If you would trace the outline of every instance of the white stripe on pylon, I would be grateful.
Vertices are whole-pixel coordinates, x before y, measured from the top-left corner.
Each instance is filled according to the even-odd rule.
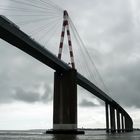
[[[59,48],[59,54],[62,54],[62,48]]]
[[[71,38],[69,34],[68,37],[68,41],[71,41]]]
[[[68,20],[68,16],[66,14],[64,17],[64,21],[67,20]]]
[[[73,53],[72,46],[69,46],[69,51]]]
[[[62,27],[62,32],[65,32],[65,26]]]
[[[71,63],[74,63],[74,57],[71,57]]]
[[[61,37],[60,43],[63,43],[64,39],[64,37]]]

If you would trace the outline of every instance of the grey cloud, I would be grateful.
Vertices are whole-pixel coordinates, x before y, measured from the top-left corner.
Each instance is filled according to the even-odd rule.
[[[40,97],[39,93],[35,92],[27,92],[20,88],[16,89],[14,96],[13,94],[13,99],[19,101],[21,101],[31,103],[40,101]]]
[[[46,102],[50,100],[51,98],[52,88],[50,88],[51,84],[53,80],[53,72],[51,72],[49,68],[33,58],[12,46],[2,40],[0,40],[0,63],[1,67],[0,72],[0,94],[1,98],[0,99],[0,103],[10,103],[16,100],[20,101],[19,100],[27,102],[36,102],[34,101]],[[34,91],[28,92],[26,91],[22,89],[24,89],[28,90],[28,89],[32,88],[36,90],[40,85],[42,83],[46,83],[45,88],[45,92],[40,98],[40,94],[37,92],[32,92]],[[13,91],[15,91],[15,95],[14,96]],[[19,88],[14,88],[17,87]]]
[[[140,69],[139,64],[140,61],[138,60],[139,61],[130,65],[126,64],[127,65],[122,65],[116,69],[114,69],[111,73],[110,71],[110,75],[106,76],[109,78],[107,78],[109,87],[111,87],[111,96],[116,99],[120,102],[125,105],[131,106],[135,106],[140,107],[140,101],[139,103],[140,95],[139,97],[140,85],[140,81],[139,76],[140,78],[139,69]]]
[[[80,106],[85,107],[93,107],[98,106],[96,104],[91,101],[84,99],[79,103]]]
[[[135,106],[140,107],[139,96],[140,87],[139,85],[140,81],[140,77],[139,73],[140,69],[140,57],[139,53],[140,51],[139,47],[140,41],[139,36],[140,38],[139,26],[136,26],[137,19],[134,18],[136,14],[140,13],[140,3],[136,1],[137,8],[133,12],[133,7],[129,0],[119,0],[115,1],[109,0],[88,0],[85,2],[81,2],[81,0],[73,1],[61,1],[56,0],[59,4],[64,6],[70,13],[72,19],[76,26],[78,31],[87,44],[86,46],[90,54],[101,74],[106,84],[110,91],[108,94],[116,100],[121,104],[129,106]],[[28,92],[23,90],[39,83],[44,82],[48,84],[53,83],[53,73],[50,69],[43,65],[39,62],[27,55],[5,43],[0,42],[0,62],[1,66],[0,73],[0,84],[1,82],[0,91],[0,96],[1,94],[0,102],[10,102],[12,98],[11,90],[16,86],[21,88],[19,91],[19,88],[14,96],[15,100],[19,100],[27,102],[46,101],[52,99],[52,96],[46,92],[42,97],[39,93],[31,91],[29,96]],[[82,72],[92,81],[96,76],[97,80],[97,85],[100,84],[99,78],[96,75],[95,69],[89,62],[88,67],[93,71],[94,77],[86,70],[87,66],[84,62],[88,62],[81,54],[78,44],[77,46],[73,45],[73,49],[76,46],[78,51],[74,52],[77,63],[76,68],[78,68],[78,71]],[[94,106],[95,104],[88,100],[84,100],[79,104],[90,106]],[[49,88],[47,91],[52,93],[53,88]],[[81,3],[79,7],[78,3]],[[65,53],[68,50],[64,50]],[[81,96],[84,97],[83,93]]]
[[[30,103],[40,102],[47,103],[50,101],[52,101],[52,95],[50,89],[48,88],[50,87],[46,88],[44,93],[42,94],[38,93],[40,92],[34,91],[27,91],[21,88],[15,88],[15,91],[12,97],[13,101],[20,101]]]
[[[53,100],[53,92],[51,88],[52,87],[50,87],[46,85],[45,87],[46,87],[44,94],[41,96],[41,101],[45,103]]]
[[[139,72],[140,68],[139,66],[140,62],[140,57],[139,53],[140,51],[138,43],[139,45],[140,43],[139,38],[140,34],[137,30],[137,29],[134,23],[134,16],[131,10],[131,6],[130,3],[125,1],[126,4],[125,9],[121,10],[122,9],[118,10],[113,10],[107,6],[109,12],[110,9],[111,13],[110,14],[105,11],[104,12],[104,16],[100,16],[100,22],[104,24],[103,26],[96,24],[98,23],[96,21],[92,27],[97,27],[96,32],[95,30],[93,34],[88,27],[91,36],[96,38],[93,40],[95,41],[94,48],[96,48],[96,53],[95,51],[92,47],[90,43],[92,40],[89,39],[92,37],[87,36],[88,41],[90,46],[90,54],[94,60],[110,92],[105,92],[109,95],[114,99],[118,101],[121,104],[129,106],[135,106],[140,107],[140,101],[139,103],[140,95],[139,97],[140,85],[139,87],[140,80],[140,76]],[[117,1],[118,5],[120,5],[125,2],[123,2]],[[100,28],[101,33],[98,33],[98,28]],[[89,76],[90,79],[93,79],[93,76]],[[90,69],[94,69],[92,65]],[[108,13],[110,17],[107,17]],[[90,22],[93,23],[93,20]],[[115,6],[111,6],[112,8]],[[96,73],[94,73],[95,75],[96,77]],[[104,5],[104,3],[101,4]],[[118,7],[117,4],[116,7]],[[110,1],[109,4],[110,6]],[[98,15],[98,10],[97,13]]]

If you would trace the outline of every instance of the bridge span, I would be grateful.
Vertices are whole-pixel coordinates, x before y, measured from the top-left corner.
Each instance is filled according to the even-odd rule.
[[[59,59],[53,54],[48,50],[26,34],[17,26],[12,22],[3,16],[1,14],[0,19],[0,38],[11,44],[16,47],[35,58],[38,60],[51,68],[56,71],[56,73],[64,74],[70,71],[71,71],[71,67],[63,61]],[[133,123],[132,119],[126,111],[115,101],[104,92],[86,78],[82,75],[76,71],[75,76],[76,86],[77,84],[85,89],[105,102],[106,118],[106,131],[109,132],[126,132],[133,131]],[[66,129],[60,126],[59,125],[59,129]],[[73,104],[77,105],[77,101],[76,100]],[[77,126],[73,128],[69,128],[71,129],[77,129]],[[73,123],[77,125],[77,120]],[[76,109],[75,114],[77,114],[77,110]],[[60,85],[64,88],[62,83],[62,85]],[[56,115],[55,117],[54,121],[56,119]],[[58,88],[58,84],[57,87],[55,88]],[[64,116],[63,117],[66,119]]]

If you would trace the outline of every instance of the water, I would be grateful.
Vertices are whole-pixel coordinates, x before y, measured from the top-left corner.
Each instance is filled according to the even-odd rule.
[[[106,132],[104,131],[85,131],[85,135],[76,135],[78,136],[70,135],[55,135],[43,134],[43,132],[38,130],[39,131],[35,130],[37,131],[0,131],[0,140],[140,140],[140,131],[136,131],[128,133],[118,134],[106,134]]]

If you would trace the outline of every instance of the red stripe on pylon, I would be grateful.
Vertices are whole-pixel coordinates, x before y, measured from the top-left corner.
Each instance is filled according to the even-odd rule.
[[[63,31],[62,30],[61,37],[64,37],[65,32]]]
[[[72,44],[70,40],[68,42],[69,46],[72,46]]]

